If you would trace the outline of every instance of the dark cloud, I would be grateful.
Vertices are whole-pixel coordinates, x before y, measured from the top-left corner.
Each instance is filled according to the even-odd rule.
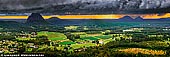
[[[65,1],[63,0],[0,0],[0,10],[13,10],[26,9],[32,8],[41,7],[52,5],[55,5],[59,3],[63,3]]]
[[[93,13],[91,14],[96,13],[162,13],[169,12],[170,10],[166,10],[170,8],[170,0],[0,0],[0,8],[1,12],[33,12],[50,13],[62,13],[64,14],[69,12],[72,13]]]

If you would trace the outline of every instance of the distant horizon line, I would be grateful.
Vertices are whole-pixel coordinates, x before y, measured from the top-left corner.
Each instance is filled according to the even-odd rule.
[[[44,19],[48,19],[53,17],[57,17],[61,19],[117,19],[121,18],[125,16],[129,16],[133,18],[133,19],[139,17],[139,16],[143,18],[144,19],[155,19],[166,18],[170,18],[170,13],[166,13],[161,15],[159,14],[115,14],[101,15],[53,15],[43,16]],[[22,15],[24,16],[0,16],[0,19],[26,19],[30,16]]]

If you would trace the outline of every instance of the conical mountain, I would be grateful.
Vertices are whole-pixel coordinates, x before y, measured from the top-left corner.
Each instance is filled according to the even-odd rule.
[[[64,20],[57,17],[52,17],[46,20],[51,24],[63,24],[70,23],[66,20]]]
[[[57,17],[52,17],[46,20],[50,22],[53,21],[61,21],[61,19]]]
[[[138,22],[143,21],[144,21],[142,17],[139,16],[135,18],[135,21],[140,21]]]
[[[133,21],[135,20],[131,17],[129,16],[125,16],[119,19],[118,20],[118,21],[129,22]]]
[[[46,20],[42,17],[43,16],[38,13],[32,13],[28,18],[26,22],[28,24],[40,24],[38,25],[44,24],[48,24],[48,22],[46,22]]]

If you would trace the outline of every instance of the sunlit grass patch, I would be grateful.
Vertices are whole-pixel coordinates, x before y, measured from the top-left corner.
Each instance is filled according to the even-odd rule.
[[[68,38],[62,33],[54,32],[38,32],[38,36],[42,36],[43,35],[47,36],[49,40],[55,41],[60,40],[64,40]]]
[[[21,41],[30,40],[36,40],[36,38],[15,38],[18,40],[23,40]]]
[[[73,44],[77,44],[75,42],[67,41],[63,42],[61,42],[58,44],[63,45]]]
[[[161,50],[152,50],[139,48],[129,48],[125,49],[120,49],[119,51],[123,52],[130,53],[138,54],[139,53],[151,55],[165,55],[167,53],[165,51]]]
[[[72,32],[71,34],[83,35],[87,35],[86,34],[85,32]]]
[[[103,35],[101,36],[94,36],[101,39],[108,39],[113,37],[110,35]]]
[[[74,49],[76,49],[84,47],[96,46],[96,44],[92,43],[86,43],[82,44],[74,44],[70,46]]]
[[[94,37],[85,37],[80,39],[84,40],[88,40],[95,41],[99,39],[95,37]]]
[[[101,34],[88,34],[88,36],[99,36],[103,34]]]

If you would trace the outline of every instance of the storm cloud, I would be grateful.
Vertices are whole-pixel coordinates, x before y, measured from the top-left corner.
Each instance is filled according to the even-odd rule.
[[[170,11],[165,9],[170,9],[170,0],[0,0],[0,11],[3,12],[46,12],[44,13],[51,12],[59,12],[63,13],[67,12],[86,13],[84,12],[89,13],[90,13],[95,11],[101,13],[99,12],[105,13],[104,11],[109,12],[109,11],[113,12],[120,11],[119,13],[125,13],[123,12],[130,13],[134,11],[139,12],[144,12],[148,13],[146,12],[153,9],[156,10],[152,12],[159,12],[159,10],[162,12],[164,12],[164,9],[166,13]]]

